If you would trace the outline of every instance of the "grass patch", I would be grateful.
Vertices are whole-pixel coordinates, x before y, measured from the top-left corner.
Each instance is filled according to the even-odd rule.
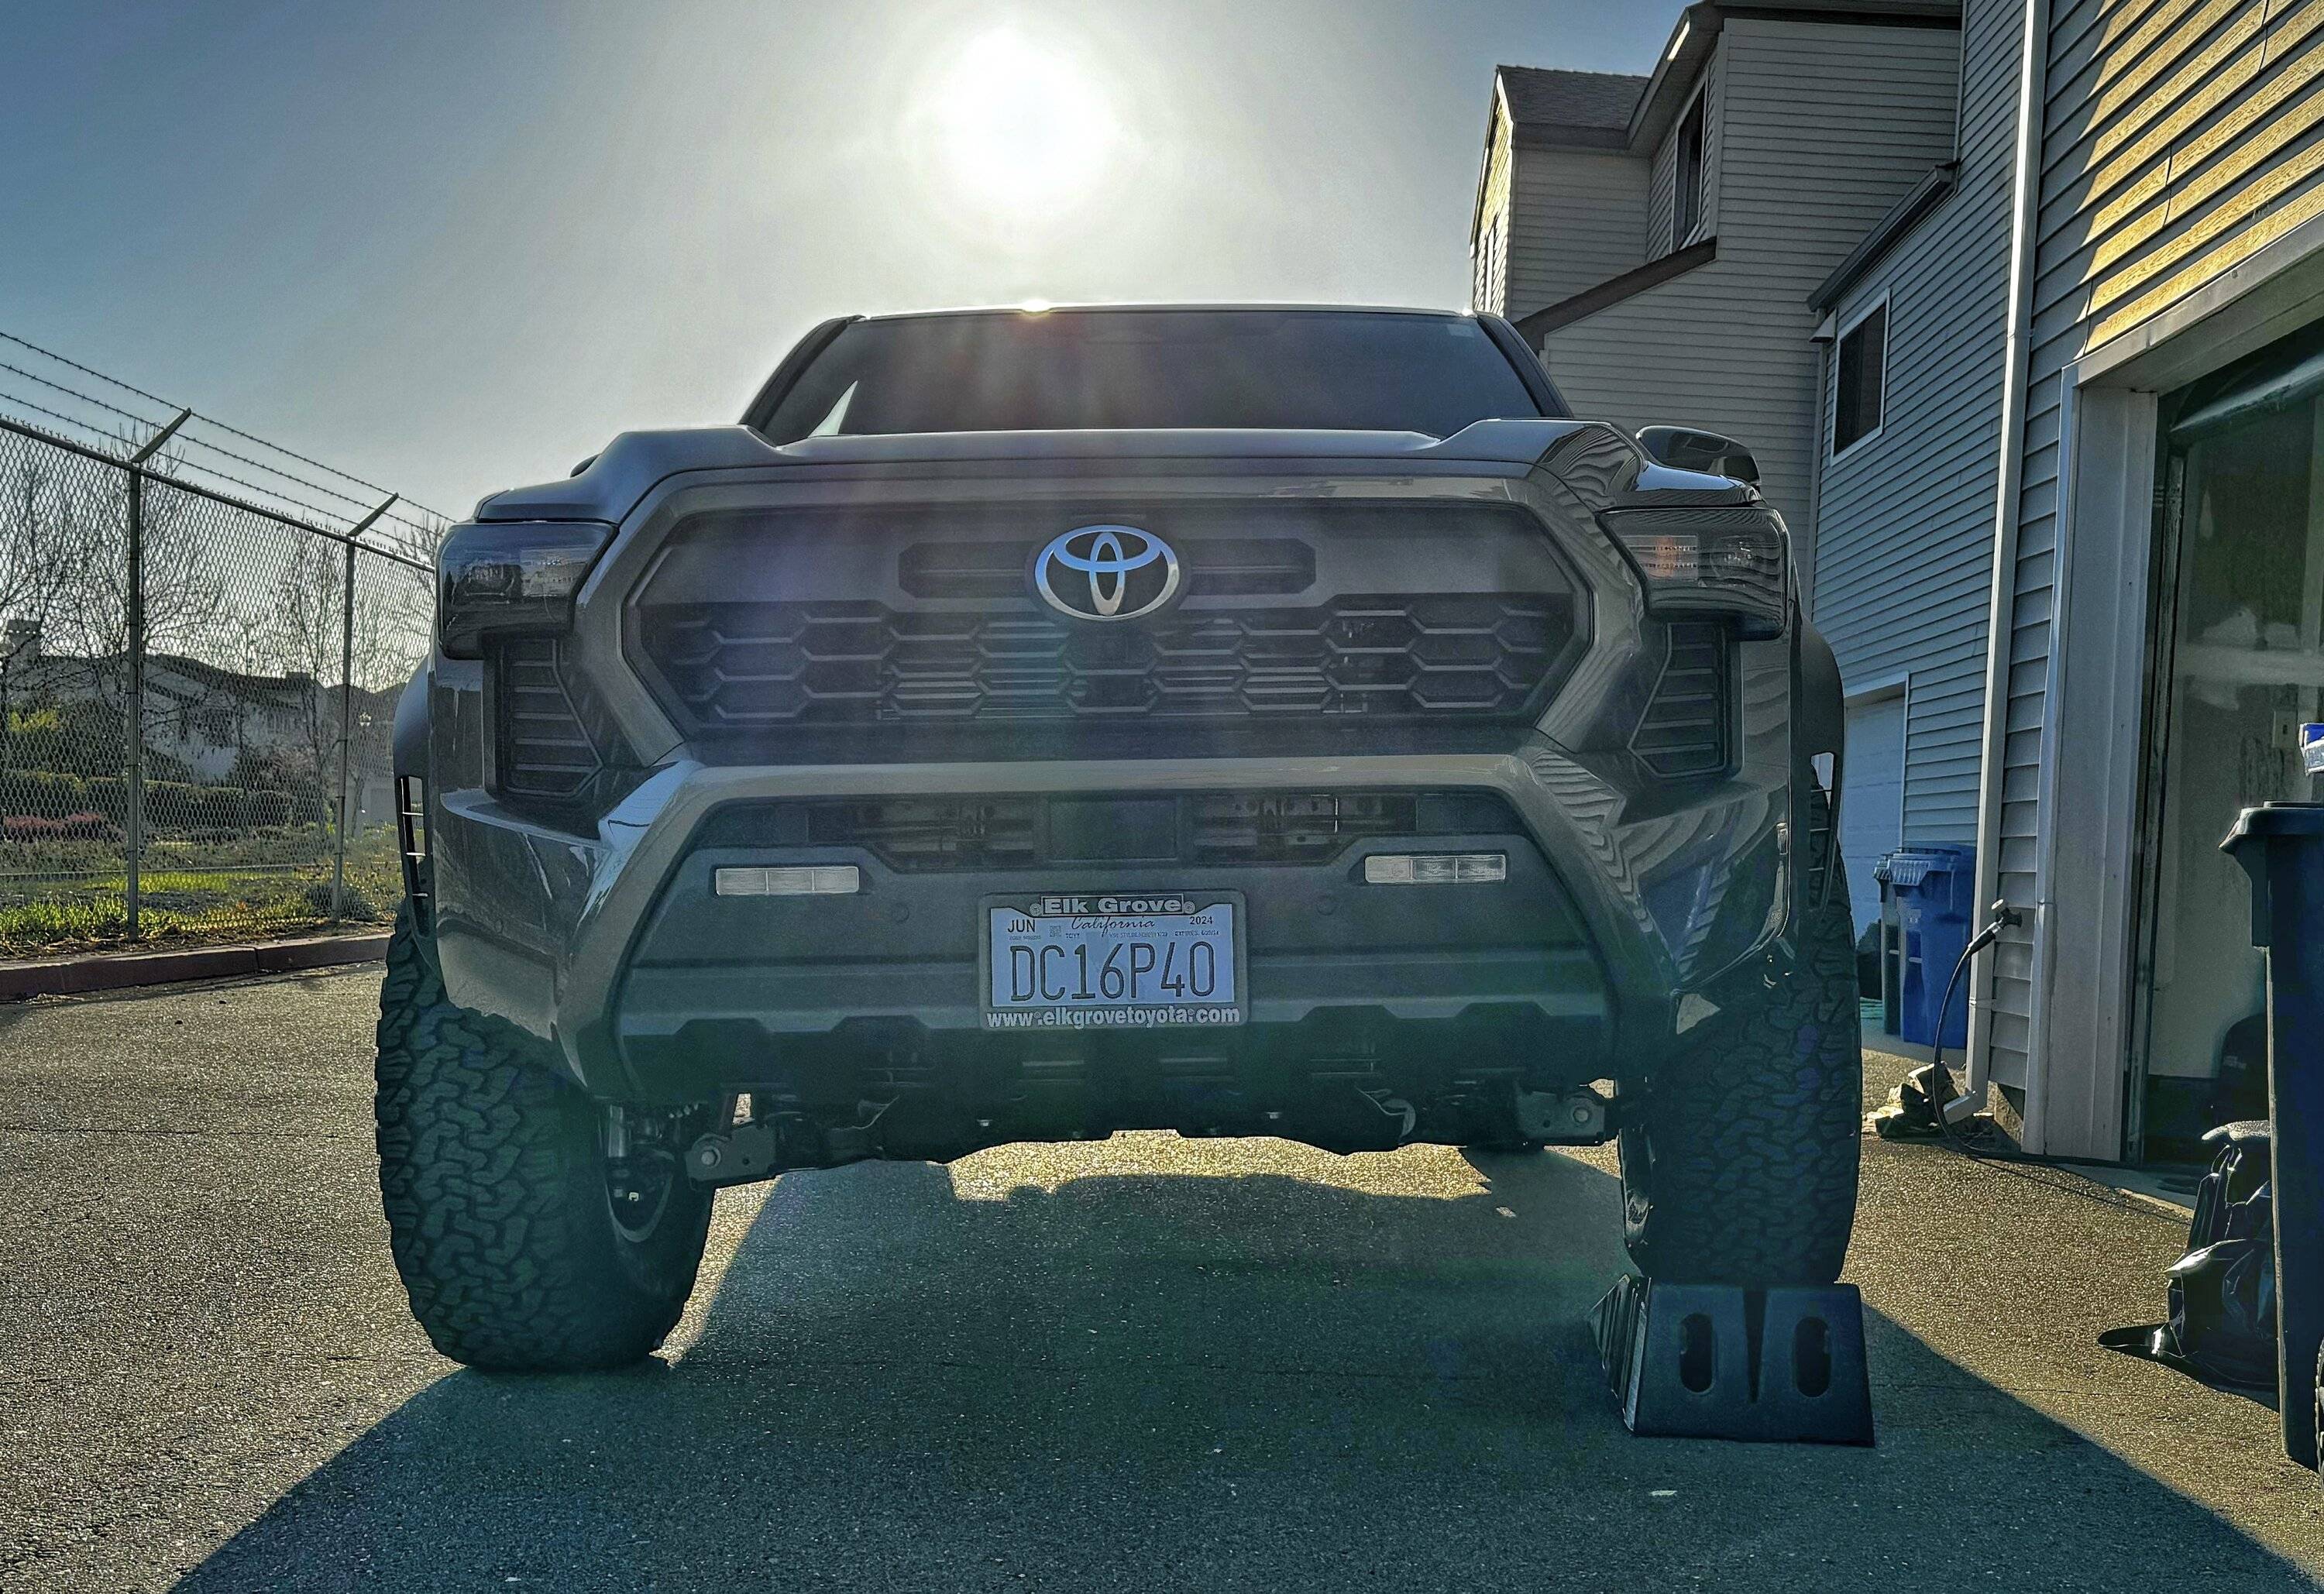
[[[290,826],[273,832],[209,840],[163,840],[149,845],[141,871],[139,946],[279,937],[331,926],[331,839],[320,826]],[[127,946],[126,864],[119,845],[91,842],[0,845],[0,957],[27,957]],[[390,921],[402,889],[392,826],[375,826],[349,838],[340,924],[374,926]]]

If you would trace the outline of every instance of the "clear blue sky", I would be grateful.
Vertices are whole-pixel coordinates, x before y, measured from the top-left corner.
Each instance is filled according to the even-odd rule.
[[[782,349],[816,319],[844,311],[1044,299],[1258,299],[1465,303],[1465,236],[1494,62],[1645,72],[1675,20],[1680,0],[1615,6],[1591,0],[994,0],[514,4],[514,0],[115,5],[90,2],[14,7],[0,55],[0,327],[457,514],[486,490],[558,475],[623,428],[730,421]]]

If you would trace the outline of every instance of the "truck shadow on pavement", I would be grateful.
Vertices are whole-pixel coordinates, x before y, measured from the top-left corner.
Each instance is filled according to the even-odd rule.
[[[886,1164],[786,1178],[765,1197],[679,1355],[630,1375],[540,1380],[447,1375],[308,1478],[183,1580],[181,1589],[862,1588],[1491,1589],[1566,1582],[1591,1588],[2273,1589],[2312,1585],[2218,1516],[1877,1320],[1870,1327],[1881,1443],[1875,1451],[1632,1440],[1617,1420],[1582,1318],[1622,1267],[1615,1181],[1577,1159],[1412,1154],[1338,1162],[1291,1149],[1204,1171],[1211,1146],[1115,1144],[1011,1156],[1009,1186],[960,1168]]]

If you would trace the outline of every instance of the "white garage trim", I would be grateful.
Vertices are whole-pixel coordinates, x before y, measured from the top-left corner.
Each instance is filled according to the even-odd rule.
[[[1904,815],[1910,811],[1906,805],[1911,767],[1912,671],[1901,670],[1867,678],[1844,692],[1844,709],[1852,710],[1894,699],[1903,699],[1904,715],[1902,742],[1903,763],[1899,778],[1899,824],[1900,840]]]
[[[1911,760],[1911,682],[1909,671],[1867,680],[1843,696],[1851,742],[1858,736],[1865,711],[1877,710],[1894,713],[1893,747],[1884,736],[1877,767],[1867,761],[1871,747],[1851,745],[1842,775],[1841,798],[1836,832],[1843,855],[1856,861],[1849,874],[1850,896],[1864,911],[1851,916],[1858,933],[1877,916],[1877,896],[1871,871],[1878,855],[1904,844]],[[1868,850],[1855,843],[1863,843],[1867,775],[1877,775],[1878,783],[1870,789],[1883,798],[1874,828],[1882,844]]]
[[[2029,1149],[2108,1161],[2122,1155],[2132,1018],[2137,872],[2135,865],[2149,624],[2147,584],[2153,537],[2156,395],[2125,386],[2082,385],[2068,373],[2059,426],[2070,452],[2061,475],[2057,537],[2057,591],[2039,751],[2037,852],[2024,1138]]]

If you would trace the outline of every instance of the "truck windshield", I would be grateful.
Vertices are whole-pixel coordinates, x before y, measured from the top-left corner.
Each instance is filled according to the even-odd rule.
[[[1412,431],[1443,438],[1481,419],[1537,416],[1545,412],[1507,355],[1478,322],[1467,317],[1360,311],[1270,309],[1127,309],[970,313],[873,319],[849,324],[780,399],[763,432],[778,445],[813,436],[1115,428],[1307,428]]]

